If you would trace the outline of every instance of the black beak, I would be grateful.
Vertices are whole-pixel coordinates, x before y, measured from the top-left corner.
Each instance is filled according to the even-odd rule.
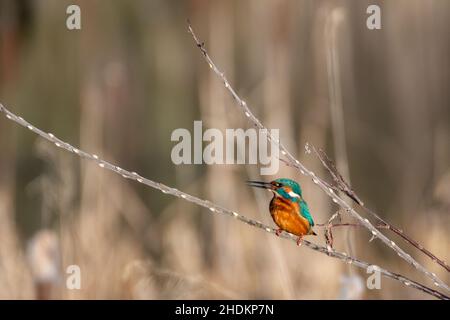
[[[269,182],[255,181],[246,181],[247,185],[254,187],[266,189],[273,190],[275,189],[273,185]]]

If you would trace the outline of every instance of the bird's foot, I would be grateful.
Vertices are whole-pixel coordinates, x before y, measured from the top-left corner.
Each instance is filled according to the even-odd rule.
[[[302,245],[303,237],[301,236],[299,236],[297,240],[297,246],[301,247],[300,246]]]
[[[281,236],[280,235],[283,230],[281,229],[277,229],[276,231],[275,229],[275,233],[277,236]]]

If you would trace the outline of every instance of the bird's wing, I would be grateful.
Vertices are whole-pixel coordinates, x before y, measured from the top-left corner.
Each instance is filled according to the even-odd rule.
[[[311,227],[314,226],[314,222],[309,210],[307,203],[303,200],[301,200],[300,203],[300,212],[301,216],[308,220],[309,223]]]

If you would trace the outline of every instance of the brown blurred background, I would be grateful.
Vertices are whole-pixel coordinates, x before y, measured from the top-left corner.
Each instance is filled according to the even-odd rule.
[[[318,175],[329,178],[317,159],[303,150],[307,142],[328,151],[364,202],[446,261],[450,260],[449,242],[450,178],[450,1],[435,0],[362,1],[358,0],[334,1],[71,1],[52,0],[36,1],[0,0],[0,102],[38,127],[111,162],[272,225],[268,210],[269,194],[245,187],[247,178],[264,179],[255,165],[174,165],[171,160],[171,132],[177,128],[193,129],[193,120],[202,120],[205,128],[246,128],[250,126],[222,85],[208,67],[187,32],[185,19],[189,18],[215,61],[259,118],[270,128],[279,128],[282,140],[294,154]],[[5,119],[0,119],[0,298],[127,299],[187,298],[366,299],[426,298],[430,297],[383,277],[381,290],[365,290],[366,272],[249,227],[227,217],[211,215],[208,211],[119,177],[58,149]],[[432,286],[389,249],[370,237],[366,230],[335,231],[336,248]],[[338,208],[310,181],[280,164],[279,177],[291,177],[300,182],[316,222],[325,222]],[[448,284],[450,278],[447,272],[397,238],[391,237]],[[81,6],[82,30],[69,31],[66,27],[66,8],[70,3]],[[65,267],[75,264],[81,266],[81,290],[67,290]],[[380,5],[382,30],[367,30],[367,8],[371,4]],[[318,229],[319,237],[312,240],[324,243],[323,230]]]

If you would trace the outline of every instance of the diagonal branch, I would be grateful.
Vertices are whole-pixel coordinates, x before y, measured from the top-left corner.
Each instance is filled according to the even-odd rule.
[[[332,177],[337,186],[338,190],[343,192],[354,201],[359,205],[363,206],[364,204],[356,194],[349,184],[345,180],[341,174],[338,171],[332,160],[329,158],[323,150],[319,148],[319,152],[313,145],[312,147],[313,151],[322,163],[324,167],[325,167]]]
[[[121,175],[124,179],[130,179],[158,190],[162,192],[182,199],[208,209],[212,213],[223,214],[235,218],[241,222],[265,231],[276,236],[276,230],[256,220],[251,219],[206,200],[191,195],[176,189],[143,177],[135,172],[131,172],[102,159],[98,155],[88,153],[75,147],[68,143],[61,140],[51,133],[47,133],[32,125],[21,117],[16,115],[8,110],[0,103],[0,112],[4,112],[8,119],[26,128],[62,149],[66,151],[71,152],[82,158],[95,162],[100,167]],[[339,252],[311,242],[303,240],[303,244],[309,248],[316,251],[366,270],[372,264],[349,256],[344,252]],[[393,279],[413,288],[429,294],[439,299],[450,300],[448,296],[397,273],[392,272],[386,269],[376,266],[377,270],[386,277]],[[288,233],[284,232],[278,236],[296,242],[298,238]]]
[[[371,215],[377,219],[378,223],[381,223],[384,228],[390,230],[399,236],[404,240],[422,252],[438,264],[449,272],[450,272],[450,266],[443,260],[439,258],[414,239],[404,233],[404,231],[392,225],[382,218],[376,213],[367,207],[365,205],[360,199],[338,171],[332,160],[328,156],[322,149],[317,150],[313,145],[313,150],[316,155],[328,171],[332,177],[338,189],[344,193],[354,201],[362,208]]]
[[[372,236],[378,238],[386,245],[394,251],[409,264],[424,274],[433,281],[436,286],[440,286],[448,292],[450,292],[450,287],[446,284],[433,273],[429,271],[402,249],[393,241],[388,238],[373,226],[368,219],[362,217],[348,204],[340,197],[323,180],[316,176],[314,172],[308,169],[288,151],[286,147],[278,139],[274,138],[271,134],[255,116],[248,107],[246,102],[240,98],[232,87],[222,71],[220,71],[207,52],[204,45],[194,32],[188,19],[188,30],[196,44],[209,66],[213,71],[223,82],[225,87],[229,92],[245,115],[253,125],[259,129],[263,129],[269,142],[272,141],[278,146],[282,154],[290,164],[293,167],[300,171],[301,174],[311,178],[314,183],[318,186],[336,203],[368,229],[372,234]]]

